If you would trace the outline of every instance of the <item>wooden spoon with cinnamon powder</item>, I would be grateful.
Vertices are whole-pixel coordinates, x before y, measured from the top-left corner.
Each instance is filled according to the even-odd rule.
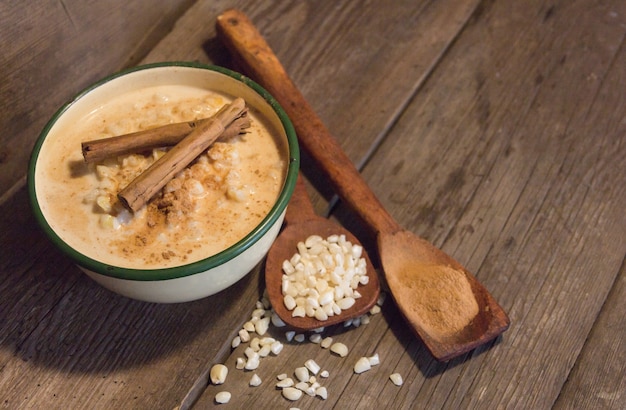
[[[509,327],[509,317],[476,278],[455,260],[425,240],[402,228],[384,208],[357,170],[296,87],[266,42],[244,13],[237,10],[228,10],[218,17],[216,28],[219,36],[242,69],[275,97],[293,122],[301,144],[323,170],[339,196],[367,223],[376,234],[379,254],[386,279],[393,297],[401,312],[435,358],[445,362],[495,338]]]

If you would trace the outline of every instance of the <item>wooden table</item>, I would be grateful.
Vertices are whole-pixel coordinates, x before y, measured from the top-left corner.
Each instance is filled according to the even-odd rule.
[[[141,408],[214,407],[214,394],[223,389],[232,392],[232,401],[223,408],[552,408],[626,408],[626,214],[626,2],[619,0],[487,1],[465,0],[366,2],[348,1],[190,0],[115,2],[3,2],[0,6],[0,125],[0,408]],[[264,380],[260,387],[247,387],[251,373],[234,369],[234,361],[243,351],[229,346],[263,292],[260,267],[231,288],[215,296],[185,304],[161,305],[134,301],[109,292],[88,279],[44,237],[30,213],[25,184],[28,156],[41,128],[57,108],[86,85],[110,73],[145,61],[192,60],[230,66],[228,54],[215,37],[215,18],[228,7],[241,8],[259,28],[297,84],[393,216],[408,229],[441,247],[474,273],[511,316],[511,328],[497,340],[447,363],[436,362],[408,329],[390,298],[365,326],[328,330],[351,349],[343,360],[312,343],[287,343],[281,354],[263,360],[256,373]],[[291,373],[311,357],[330,372],[327,401],[307,396],[294,403],[287,402],[274,387],[277,373]],[[305,155],[303,167],[317,211],[324,212],[334,196]],[[342,204],[331,208],[332,217],[354,231],[373,251],[371,235]],[[224,386],[206,386],[206,370],[222,361],[232,369]],[[358,357],[379,353],[381,364],[357,376],[351,370]],[[396,371],[404,377],[404,385],[396,387],[387,378]],[[284,339],[283,330],[273,329],[275,337]]]

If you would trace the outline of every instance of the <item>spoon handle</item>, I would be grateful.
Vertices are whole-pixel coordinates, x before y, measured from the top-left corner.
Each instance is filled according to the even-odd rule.
[[[231,9],[219,16],[216,25],[218,35],[230,51],[236,63],[252,78],[276,98],[292,121],[301,144],[325,173],[336,192],[376,233],[394,233],[402,229],[389,213],[385,209],[336,140],[331,134],[292,81],[279,61],[263,37],[243,12]]]
[[[299,222],[317,217],[314,209],[307,192],[304,180],[301,174],[299,172],[294,190],[285,214],[285,222],[288,224]]]

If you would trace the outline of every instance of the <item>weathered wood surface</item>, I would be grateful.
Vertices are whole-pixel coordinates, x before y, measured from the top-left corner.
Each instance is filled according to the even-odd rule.
[[[197,408],[212,407],[214,394],[223,388],[234,393],[229,407],[290,408],[272,384],[277,373],[290,373],[310,357],[330,371],[328,401],[305,397],[295,406],[309,408],[626,408],[624,297],[625,286],[626,222],[623,211],[626,200],[626,3],[616,0],[533,1],[521,2],[464,0],[432,2],[396,1],[385,4],[342,1],[201,1],[173,6],[139,2],[127,7],[91,4],[24,7],[6,2],[0,6],[2,93],[0,260],[0,408],[174,408],[196,384]],[[333,337],[352,348],[349,357],[341,359],[311,343],[288,344],[279,356],[263,360],[257,372],[265,382],[257,389],[246,386],[251,373],[235,370],[234,360],[242,354],[242,346],[231,353],[230,341],[250,313],[263,288],[258,269],[231,289],[205,300],[179,305],[155,305],[128,300],[97,287],[51,246],[30,217],[25,189],[18,182],[24,175],[28,154],[40,128],[56,107],[93,79],[140,61],[193,60],[229,65],[228,55],[215,39],[214,20],[221,11],[231,6],[241,7],[258,26],[295,81],[393,215],[405,227],[437,244],[469,268],[511,315],[512,327],[497,341],[449,363],[437,363],[407,329],[392,302],[358,329],[332,328]],[[232,370],[225,386],[204,388],[200,376],[217,361],[226,361]],[[305,157],[304,172],[323,195],[314,198],[320,212],[331,195]],[[339,206],[333,214],[366,242],[371,239],[346,208]],[[382,364],[361,375],[351,374],[357,357],[379,353]],[[406,380],[402,387],[393,386],[386,377],[397,370]],[[167,23],[186,6],[187,11],[166,35]],[[73,27],[45,23],[71,19]]]
[[[23,184],[30,148],[41,130],[54,111],[85,87],[104,76],[129,66],[136,65],[168,31],[176,20],[193,1],[189,0],[177,0],[164,2],[138,1],[132,2],[116,1],[54,1],[44,2],[13,0],[5,0],[0,3],[0,33],[2,51],[0,55],[0,94],[0,122],[2,129],[0,138],[0,203],[12,192]]]

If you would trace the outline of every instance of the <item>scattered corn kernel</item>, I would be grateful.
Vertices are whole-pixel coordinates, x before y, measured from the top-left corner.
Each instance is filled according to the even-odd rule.
[[[327,389],[326,387],[322,386],[320,387],[319,387],[315,390],[315,394],[321,398],[321,399],[326,400],[328,396]]]
[[[226,391],[221,391],[223,392],[219,392],[215,395],[215,399],[216,403],[220,404],[224,404],[229,402],[231,398],[231,393]]]
[[[295,401],[298,400],[302,397],[303,393],[302,391],[296,388],[292,387],[287,387],[282,389],[282,395],[287,399],[291,401]]]
[[[248,331],[244,328],[239,331],[239,335],[241,342],[246,343],[250,341],[250,336]]]
[[[309,341],[317,344],[321,342],[322,338],[322,337],[320,334],[316,333],[309,336]]]
[[[244,329],[248,332],[253,332],[255,331],[255,327],[253,323],[250,321],[248,321],[244,323],[243,328]]]
[[[261,385],[262,381],[260,377],[255,373],[256,374],[253,374],[249,382],[249,385],[253,387],[257,387],[257,386]]]
[[[231,343],[231,347],[234,348],[238,347],[241,343],[241,339],[240,336],[235,336],[237,337],[234,337]]]
[[[320,366],[312,359],[310,359],[305,362],[305,366],[312,374],[317,375],[320,370]]]
[[[263,317],[258,320],[254,325],[255,331],[258,335],[262,336],[265,335],[269,328],[269,324],[271,319],[270,317]]]
[[[376,353],[372,356],[367,358],[370,365],[373,366],[380,364],[380,359],[378,353]]]
[[[305,367],[297,367],[294,372],[296,377],[300,382],[304,382],[308,381],[310,376],[309,373],[308,369]]]
[[[278,327],[282,327],[286,326],[285,322],[275,313],[273,313],[271,317],[271,322],[274,326]]]
[[[356,363],[354,366],[354,372],[358,374],[362,373],[371,369],[371,365],[367,357],[361,357]]]
[[[328,348],[332,345],[333,341],[332,337],[327,337],[323,339],[320,344],[322,348],[328,349],[326,348]]]
[[[211,368],[210,372],[210,376],[211,382],[215,385],[223,384],[225,381],[228,373],[228,369],[225,365],[221,364],[216,364]]]
[[[331,352],[335,353],[341,357],[345,357],[348,353],[348,349],[346,345],[342,343],[338,342],[333,344],[330,347]]]
[[[286,388],[294,386],[294,381],[292,378],[286,377],[288,378],[283,379],[276,383],[276,387],[281,388]]]
[[[403,380],[402,376],[398,373],[394,373],[389,376],[389,377],[393,384],[397,386],[401,386],[403,384]]]

